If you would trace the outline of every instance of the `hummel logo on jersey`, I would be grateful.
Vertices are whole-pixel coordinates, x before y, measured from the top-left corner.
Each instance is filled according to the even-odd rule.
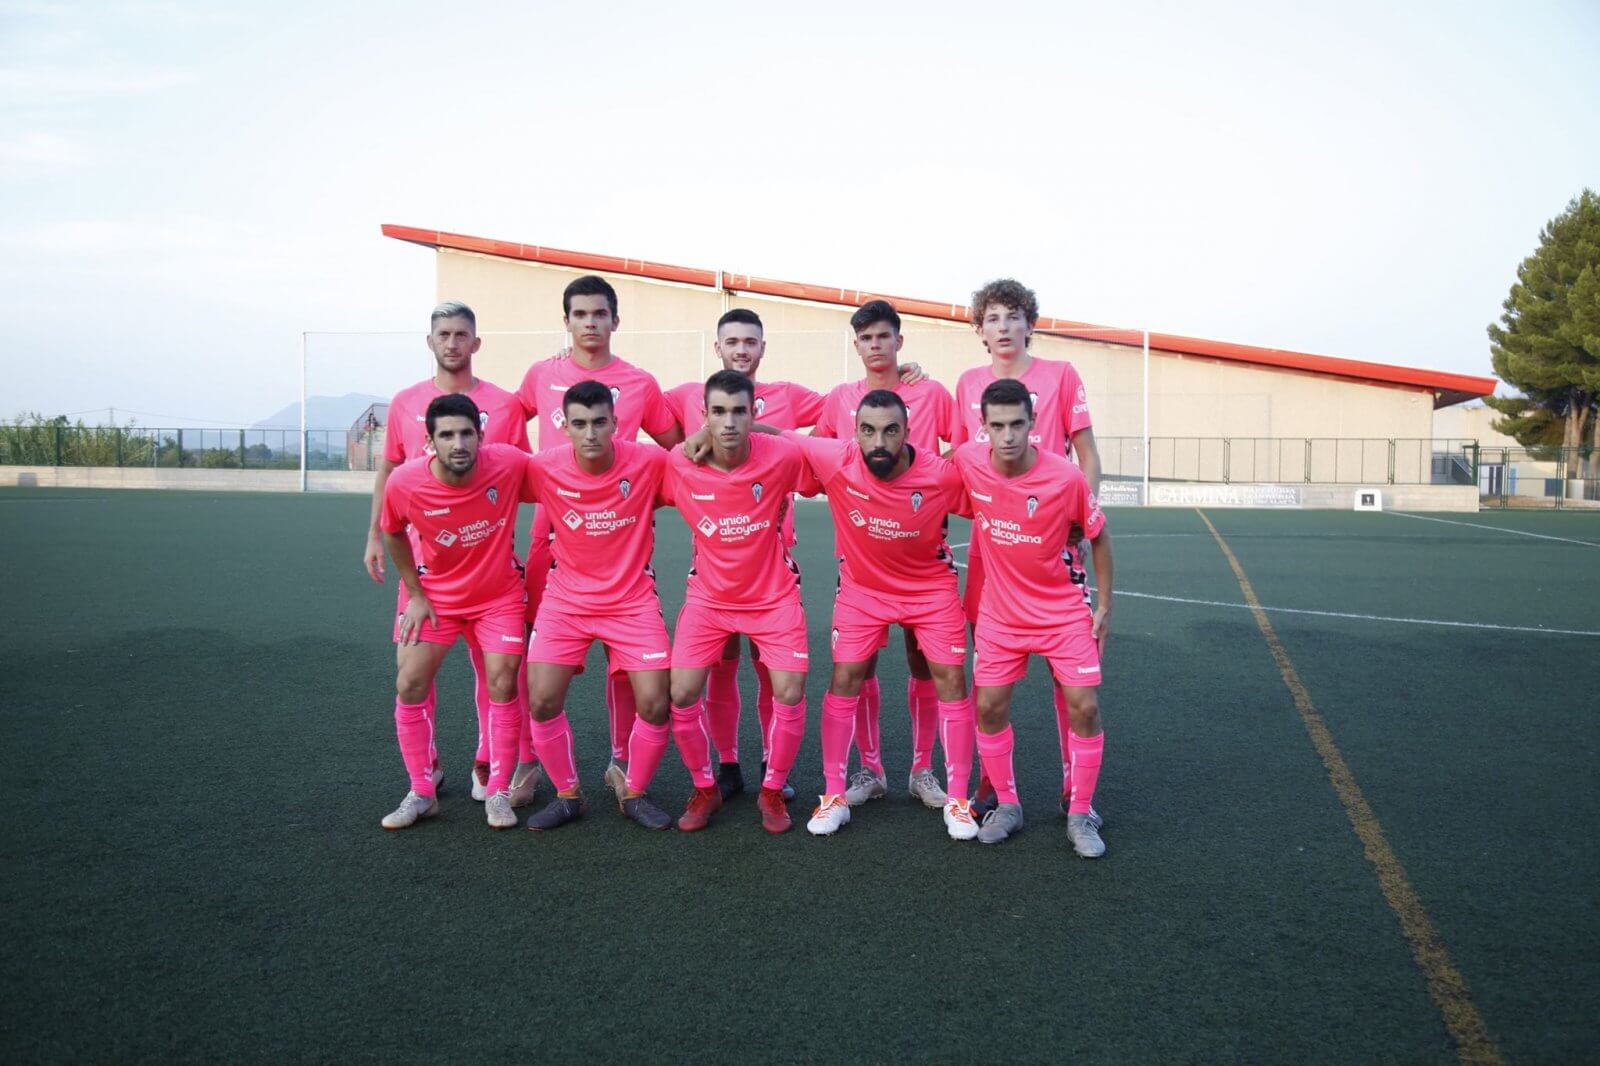
[[[665,659],[669,653],[665,651],[642,653],[641,656],[642,660],[651,661]]]
[[[557,494],[563,496],[575,499],[582,499],[581,493],[574,491],[558,487],[556,490]]]
[[[510,634],[500,634],[500,638],[503,642],[519,644],[521,643],[521,637]]]
[[[1030,495],[1026,501],[1026,512],[1028,517],[1032,518],[1035,514],[1039,505],[1038,497]]]
[[[618,484],[619,490],[623,498],[627,499],[631,491],[631,481],[627,478],[621,478]]]
[[[696,527],[703,535],[710,537],[715,534],[717,527],[715,522],[708,516],[702,518]]]
[[[847,514],[852,524],[858,527],[863,527],[867,524],[865,518],[859,510],[853,509]]]
[[[1096,674],[1100,673],[1100,666],[1078,666],[1076,669],[1079,674]]]
[[[447,530],[442,530],[436,535],[435,541],[445,547],[451,547],[458,539],[457,534]]]
[[[567,386],[552,383],[548,385],[548,388],[555,391],[559,391],[565,393]]]
[[[424,510],[423,515],[426,517],[432,517],[444,515],[450,513],[451,509],[450,507],[437,508],[439,509]]]
[[[923,501],[923,494],[919,491],[915,491],[911,494],[910,501],[914,513],[919,511]]]
[[[498,496],[497,487],[491,486],[486,493],[487,498],[492,507],[497,504]]]
[[[966,649],[965,644],[957,646],[955,645],[950,646],[950,652],[954,654],[964,654]]]
[[[425,422],[426,418],[424,414],[417,414],[415,417],[417,421],[421,422]]]
[[[975,491],[971,492],[971,496],[986,503],[993,503],[992,497]]]
[[[847,493],[865,501],[870,501],[870,495],[859,491],[847,485],[846,486]]]
[[[575,531],[583,525],[583,518],[574,510],[569,510],[563,517],[563,522],[571,529]]]
[[[751,487],[752,495],[756,502],[760,501],[763,491],[763,485],[759,482],[754,482]]]
[[[691,492],[690,495],[693,500],[704,501],[714,501],[716,497],[714,493],[708,493],[704,494]]]

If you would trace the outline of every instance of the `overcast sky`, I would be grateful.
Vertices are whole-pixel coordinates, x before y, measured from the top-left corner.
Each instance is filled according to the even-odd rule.
[[[963,303],[984,278],[1012,273],[1038,289],[1045,314],[1363,359],[1490,374],[1485,333],[1541,226],[1585,186],[1600,187],[1600,3],[1539,4],[809,4],[776,12],[757,4],[244,4],[0,2],[0,296],[11,331],[0,414],[117,411],[146,424],[251,423],[297,398],[302,330],[424,330],[434,293],[432,252],[379,236],[385,222]],[[404,383],[427,369],[418,339],[416,362],[397,373]]]

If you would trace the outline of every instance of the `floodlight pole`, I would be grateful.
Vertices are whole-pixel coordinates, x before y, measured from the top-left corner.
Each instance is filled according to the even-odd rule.
[[[1143,361],[1143,416],[1142,477],[1143,485],[1141,502],[1148,507],[1150,500],[1150,369],[1149,330],[1144,328],[1142,349]]]
[[[307,334],[302,331],[301,338],[300,412],[300,492],[308,492],[308,472],[307,462],[308,440],[307,429],[308,347]]]

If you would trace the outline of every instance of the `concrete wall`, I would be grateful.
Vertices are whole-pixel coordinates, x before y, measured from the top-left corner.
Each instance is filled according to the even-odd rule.
[[[191,469],[14,466],[0,466],[0,486],[14,487],[274,492],[300,492],[300,474],[293,470]],[[371,494],[374,476],[371,472],[353,471],[308,471],[307,485],[310,491]]]
[[[1151,363],[1151,435],[1155,437],[1347,438],[1428,439],[1435,435],[1431,396],[1427,392],[1153,351]],[[621,326],[614,344],[617,353],[653,372],[665,387],[703,378],[718,366],[710,352],[716,319],[728,306],[749,307],[762,316],[769,345],[762,378],[795,381],[821,391],[861,375],[847,329],[851,308],[719,292],[697,287],[612,275],[619,297]],[[514,389],[528,365],[562,345],[560,291],[582,271],[442,249],[437,256],[438,299],[465,299],[478,313],[480,332],[540,331],[539,337],[488,337],[477,360],[480,375]],[[1042,357],[1072,360],[1085,380],[1099,437],[1139,437],[1142,433],[1142,361],[1139,349],[1090,341],[1036,336],[1033,350]],[[962,371],[987,359],[971,328],[959,324],[907,316],[904,358],[919,362],[934,377],[952,387]]]
[[[1434,412],[1433,423],[1435,436],[1439,438],[1475,438],[1485,448],[1519,448],[1524,447],[1513,438],[1493,430],[1491,422],[1500,417],[1499,413],[1481,404],[1459,405]]]

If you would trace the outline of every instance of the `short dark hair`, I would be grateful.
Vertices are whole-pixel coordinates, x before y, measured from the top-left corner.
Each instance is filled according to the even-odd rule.
[[[994,381],[985,388],[981,396],[980,403],[981,414],[986,419],[989,406],[1022,405],[1031,419],[1034,413],[1032,398],[1027,389],[1021,382],[1015,379],[1006,378]]]
[[[884,389],[874,389],[865,394],[858,405],[858,409],[873,408],[885,409],[898,408],[902,417],[902,423],[908,422],[908,409],[900,396],[892,390]]]
[[[618,298],[615,289],[603,278],[597,275],[586,275],[576,279],[565,288],[562,299],[564,317],[570,314],[571,301],[573,297],[600,295],[606,297],[612,317],[618,317]]]
[[[436,306],[431,313],[430,322],[430,332],[435,324],[442,319],[457,317],[465,318],[476,333],[476,317],[472,309],[465,303],[458,301],[446,301]]]
[[[428,436],[433,436],[438,418],[456,416],[467,418],[471,423],[475,431],[481,427],[481,417],[479,408],[471,398],[463,394],[451,393],[435,397],[428,405],[425,415],[425,423]]]
[[[706,380],[704,396],[708,402],[711,391],[719,391],[731,396],[743,392],[754,407],[754,385],[750,378],[740,372],[724,369],[714,373]]]
[[[615,403],[610,388],[596,380],[586,380],[569,387],[564,394],[562,408],[564,414],[573,405],[588,407],[605,406],[614,413]]]
[[[716,325],[718,333],[724,325],[735,323],[753,325],[764,333],[764,326],[758,314],[751,310],[743,308],[734,308],[724,313],[718,320]]]
[[[896,333],[901,332],[901,319],[894,307],[887,300],[877,299],[865,304],[856,311],[849,320],[852,331],[858,333],[870,326],[882,322],[888,322]]]

